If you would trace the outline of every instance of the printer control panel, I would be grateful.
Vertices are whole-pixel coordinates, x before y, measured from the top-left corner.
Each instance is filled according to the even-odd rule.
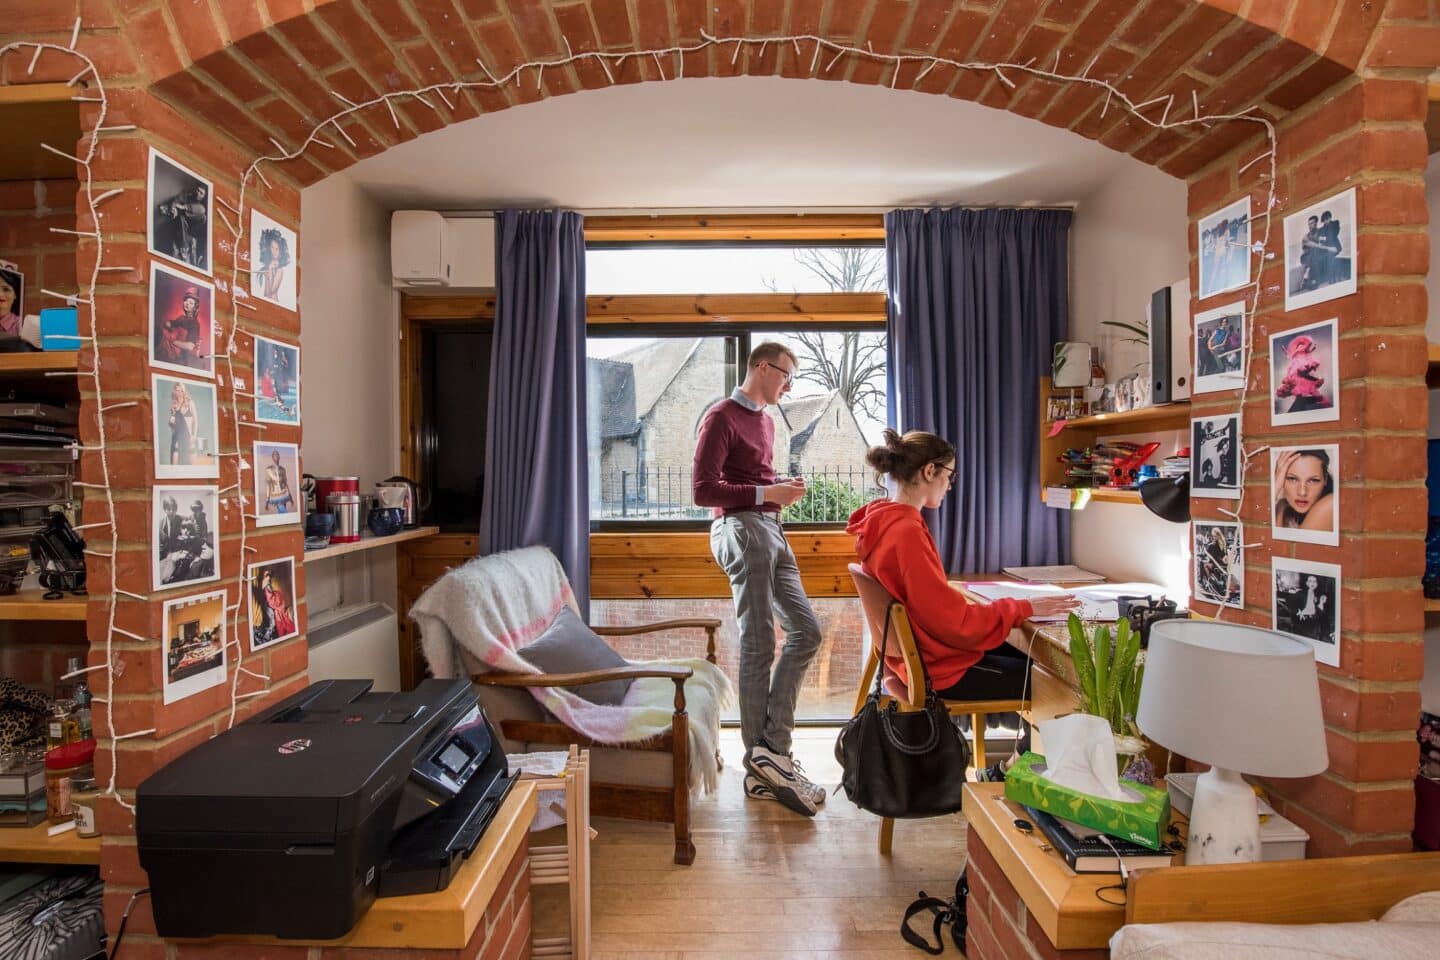
[[[488,755],[491,747],[491,730],[478,703],[469,710],[440,737],[433,741],[434,745],[416,759],[413,772],[444,793],[452,795],[459,792]]]

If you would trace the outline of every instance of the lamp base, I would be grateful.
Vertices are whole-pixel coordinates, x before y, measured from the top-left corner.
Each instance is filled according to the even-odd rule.
[[[1261,858],[1257,799],[1252,789],[1235,770],[1213,767],[1198,777],[1193,800],[1185,863],[1189,865],[1258,862]]]

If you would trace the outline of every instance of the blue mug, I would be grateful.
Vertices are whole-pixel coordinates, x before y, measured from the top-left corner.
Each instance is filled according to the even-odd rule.
[[[305,533],[306,537],[328,538],[332,535],[336,516],[328,512],[311,512],[305,516]]]
[[[391,536],[402,531],[404,524],[404,510],[400,507],[383,507],[377,506],[370,510],[367,520],[367,524],[371,532],[378,537]]]

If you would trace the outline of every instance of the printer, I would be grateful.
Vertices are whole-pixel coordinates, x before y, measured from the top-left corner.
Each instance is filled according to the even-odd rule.
[[[144,781],[137,790],[136,824],[139,859],[149,877],[154,920],[161,937],[205,937],[224,934],[270,935],[288,939],[328,940],[347,934],[376,898],[444,889],[493,818],[514,781],[503,750],[468,680],[426,679],[408,693],[371,693],[372,680],[331,680],[316,683],[179,757]]]

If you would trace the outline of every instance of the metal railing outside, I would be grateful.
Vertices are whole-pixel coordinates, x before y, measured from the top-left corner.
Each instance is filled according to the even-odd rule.
[[[664,467],[638,471],[620,470],[601,473],[599,504],[593,504],[592,521],[707,520],[713,515],[710,507],[696,507],[692,498],[692,469],[678,467]],[[782,518],[789,522],[842,522],[859,506],[885,493],[875,483],[873,470],[865,464],[809,468],[803,471],[809,489],[805,498],[785,509]]]

